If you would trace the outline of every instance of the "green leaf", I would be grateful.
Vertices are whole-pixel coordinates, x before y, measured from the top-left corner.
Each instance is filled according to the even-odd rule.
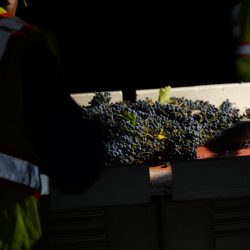
[[[164,132],[162,128],[160,132],[156,137],[157,140],[162,140],[166,138],[164,134]]]
[[[136,119],[137,117],[135,116],[137,115],[131,112],[126,111],[126,112],[123,113],[125,114],[119,115],[119,116],[128,121],[133,125],[136,126],[137,122],[136,124]]]
[[[160,88],[159,95],[159,100],[158,100],[160,104],[165,104],[170,103],[170,97],[171,87],[169,86],[164,87],[166,88]]]

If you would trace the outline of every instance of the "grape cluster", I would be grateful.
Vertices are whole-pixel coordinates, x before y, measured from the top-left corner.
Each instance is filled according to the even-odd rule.
[[[225,100],[218,108],[208,102],[198,100],[194,101],[183,98],[175,98],[174,96],[168,104],[162,104],[149,100],[125,101],[114,103],[110,103],[111,97],[109,92],[97,92],[89,105],[82,107],[84,118],[95,120],[101,124],[102,136],[105,152],[105,156],[104,163],[106,167],[119,167],[123,166],[160,163],[169,161],[197,159],[196,151],[198,146],[219,135],[227,128],[241,119],[239,110],[235,108],[229,100]]]
[[[104,103],[109,103],[111,100],[111,96],[109,92],[95,92],[95,95],[90,102],[90,105],[93,106],[97,106]]]

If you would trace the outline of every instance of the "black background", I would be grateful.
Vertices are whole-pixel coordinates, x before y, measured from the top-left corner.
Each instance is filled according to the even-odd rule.
[[[60,47],[62,58],[62,63],[71,93],[82,92],[117,90],[123,90],[126,99],[134,98],[133,94],[135,89],[157,88],[167,85],[174,86],[184,86],[233,82],[237,81],[234,66],[234,51],[235,47],[232,36],[231,13],[233,5],[238,1],[206,0],[196,3],[187,1],[183,3],[179,2],[167,2],[160,4],[150,2],[142,4],[128,3],[104,3],[93,2],[92,4],[78,1],[71,1],[71,5],[61,0],[37,0],[29,2],[29,7],[25,9],[21,7],[18,11],[18,15],[40,27],[54,31]]]

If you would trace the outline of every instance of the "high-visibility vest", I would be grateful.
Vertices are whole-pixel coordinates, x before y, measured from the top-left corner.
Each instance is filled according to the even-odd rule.
[[[250,1],[248,0],[243,0],[240,6],[239,19],[239,40],[238,45],[236,51],[236,68],[238,76],[239,81],[248,82],[250,81]]]
[[[9,16],[0,6],[0,201],[0,249],[9,250],[30,249],[40,241],[42,234],[41,224],[39,212],[39,203],[40,195],[49,195],[49,180],[48,176],[40,173],[39,167],[39,159],[25,130],[23,116],[23,99],[21,75],[21,60],[24,51],[27,46],[40,36],[38,31],[36,35],[35,29],[18,18]],[[34,32],[34,36],[26,36],[26,34]],[[17,40],[18,44],[15,44]]]

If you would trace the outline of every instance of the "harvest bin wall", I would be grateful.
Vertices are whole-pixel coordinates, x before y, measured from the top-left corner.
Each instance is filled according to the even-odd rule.
[[[87,192],[82,195],[67,196],[52,188],[51,201],[51,220],[50,235],[51,249],[81,249],[102,250],[106,249],[117,250],[186,250],[250,250],[250,174],[250,158],[246,157],[243,161],[236,161],[239,167],[235,166],[235,160],[224,159],[225,175],[218,172],[216,166],[218,160],[214,159],[208,164],[189,165],[193,163],[180,163],[178,173],[173,172],[173,191],[177,190],[178,195],[152,195],[149,175],[147,167],[136,168],[107,169],[102,178],[95,183]],[[182,96],[193,99],[202,99],[218,105],[226,99],[230,100],[242,110],[250,106],[250,83],[242,84],[229,84],[176,88],[172,89],[172,96]],[[159,88],[150,90],[136,90],[137,99],[143,99],[148,97],[154,100],[158,98]],[[85,93],[72,95],[80,105],[87,105],[94,93]],[[114,91],[113,100],[123,100],[121,91]],[[206,180],[201,178],[211,178],[211,184]],[[205,176],[202,171],[203,167],[207,171]],[[214,185],[213,176],[217,177]],[[191,171],[186,171],[189,166]]]

